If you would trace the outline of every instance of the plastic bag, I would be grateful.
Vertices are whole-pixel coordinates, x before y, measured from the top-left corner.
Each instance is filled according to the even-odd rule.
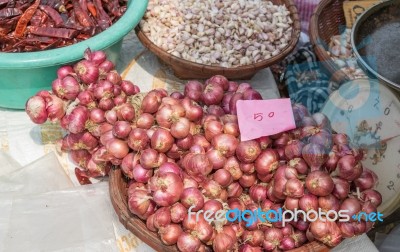
[[[4,192],[16,194],[34,193],[38,193],[69,188],[73,188],[73,184],[61,166],[55,154],[52,152],[24,167],[6,175],[0,176],[0,193],[4,193]]]
[[[378,247],[380,252],[395,252],[399,251],[400,241],[400,225],[398,225],[388,234],[376,233],[375,236],[375,245]]]
[[[60,165],[57,158],[53,152],[41,158],[22,168],[18,163],[5,153],[0,152],[0,163],[2,166],[2,176],[0,176],[0,247],[0,251],[5,251],[5,240],[7,236],[10,225],[10,220],[12,211],[13,197],[17,195],[32,194],[51,191],[63,188],[64,189],[73,187],[73,185],[68,177]]]
[[[2,176],[17,170],[22,168],[22,166],[10,156],[7,153],[0,151],[0,176]]]
[[[7,195],[2,195],[0,194],[0,242],[0,251],[5,251],[4,246],[4,240],[7,234],[8,229],[9,225],[9,220],[11,215],[12,203],[12,197],[11,197]]]
[[[155,252],[152,248],[142,241],[131,232],[124,227],[120,222],[117,215],[113,209],[113,216],[114,222],[113,220],[114,229],[116,237],[116,246],[118,247],[118,251],[121,252]]]
[[[107,183],[99,183],[94,185],[83,186],[67,190],[49,192],[36,195],[18,195],[14,197],[10,220],[9,231],[4,242],[4,250],[7,251],[78,251],[116,251],[115,236],[112,221],[111,204],[109,199]]]
[[[368,237],[366,234],[364,234],[352,238],[348,238],[344,240],[336,247],[331,250],[333,252],[361,252],[359,251],[366,252],[379,252],[372,242]]]

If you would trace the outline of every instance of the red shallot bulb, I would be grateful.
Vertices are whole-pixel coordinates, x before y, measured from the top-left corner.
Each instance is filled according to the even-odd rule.
[[[153,115],[148,113],[143,113],[139,115],[137,119],[136,124],[138,128],[146,129],[150,129],[154,124],[155,119]]]
[[[164,227],[160,227],[158,233],[162,242],[167,245],[172,245],[176,244],[183,231],[180,225],[176,224],[169,224]]]
[[[69,132],[77,134],[82,132],[85,130],[86,122],[89,118],[89,110],[85,107],[81,106],[77,106],[68,116],[68,123],[67,127]]]
[[[81,81],[85,84],[89,84],[94,83],[96,82],[99,76],[99,68],[92,62],[87,60],[83,60],[79,62],[74,66],[74,70],[77,75]]]
[[[170,209],[171,211],[171,221],[174,223],[180,223],[184,220],[187,215],[188,211],[189,210],[180,203],[178,202],[173,205],[172,205]]]
[[[296,171],[300,174],[304,175],[308,173],[308,167],[304,159],[300,158],[296,158],[291,160],[288,162],[289,167],[296,169]]]
[[[288,250],[294,249],[295,247],[295,241],[292,237],[288,236],[287,237],[283,237],[279,246],[279,248],[285,251]]]
[[[223,168],[227,160],[219,151],[212,149],[211,149],[206,153],[208,160],[212,163],[213,169],[217,170],[218,169]]]
[[[121,159],[125,157],[129,152],[129,148],[126,142],[122,140],[118,139],[111,139],[111,140],[107,142],[106,146],[107,150],[110,154],[116,158]]]
[[[306,194],[302,197],[299,200],[298,204],[301,210],[302,209],[304,211],[309,212],[307,211],[313,210],[317,211],[319,206],[318,205],[318,197],[317,197],[314,195],[309,193],[307,194]]]
[[[183,117],[181,118],[179,118],[176,122],[171,125],[171,130],[170,128],[171,135],[177,139],[182,139],[188,136],[189,135],[190,127],[190,122],[187,118]]]
[[[67,76],[73,74],[74,74],[74,70],[73,70],[72,66],[68,65],[67,65],[60,67],[57,71],[57,75],[58,79],[62,79]]]
[[[322,196],[318,198],[318,204],[322,211],[326,213],[331,210],[337,212],[339,211],[340,206],[340,202],[334,195],[330,194],[326,196]]]
[[[128,96],[134,95],[140,92],[140,89],[130,81],[128,80],[122,80],[121,84],[120,85],[123,92]]]
[[[334,186],[334,184],[332,179],[329,175],[328,173],[321,171],[316,170],[309,173],[306,179],[305,184],[308,191],[317,196],[326,196],[333,192]]]
[[[132,129],[131,125],[129,122],[125,121],[118,121],[114,124],[113,128],[113,132],[114,136],[118,138],[123,139],[127,138],[130,133]]]
[[[139,151],[143,150],[147,148],[150,141],[150,140],[147,135],[145,129],[137,128],[135,128],[130,131],[127,141],[129,147],[135,151]]]
[[[187,232],[182,232],[177,241],[177,246],[180,252],[189,252],[198,251],[202,243],[201,242],[198,238]]]
[[[245,91],[244,91],[243,95],[243,99],[246,100],[261,100],[263,99],[260,93],[257,91],[253,89],[249,89]]]
[[[343,200],[347,198],[350,192],[350,183],[346,180],[341,178],[335,177],[332,178],[332,179],[334,183],[334,188],[332,192],[332,194],[336,197],[341,200]]]
[[[214,217],[216,212],[220,210],[223,210],[223,206],[221,202],[217,200],[213,199],[209,199],[204,203],[203,210],[204,212],[208,211],[212,212],[211,216],[209,217]]]
[[[221,107],[217,105],[210,105],[207,109],[207,113],[213,115],[220,117],[224,115],[225,115],[225,113],[222,107]]]
[[[365,202],[369,201],[374,205],[377,207],[382,203],[382,196],[378,191],[371,189],[370,189],[363,191],[361,194],[361,200]]]
[[[193,188],[188,188],[184,189],[182,193],[180,198],[180,202],[188,209],[192,209],[192,211],[196,212],[204,207],[204,199],[202,193],[196,188],[191,187]]]
[[[233,94],[233,95],[230,100],[229,103],[229,113],[235,115],[237,114],[237,110],[236,105],[238,100],[243,100],[243,95],[244,94],[236,92],[238,93]]]
[[[202,101],[201,100],[203,89],[203,84],[197,81],[190,81],[186,83],[184,90],[184,96],[189,98],[194,101],[198,102]]]
[[[278,248],[283,238],[283,235],[281,229],[275,228],[270,228],[266,230],[265,229],[264,235],[263,248],[267,251],[272,251]]]
[[[147,217],[154,213],[155,207],[155,202],[151,200],[151,196],[150,195],[146,190],[140,189],[134,189],[136,190],[131,190],[128,196],[128,206],[130,211],[137,216],[142,219],[147,219]]]
[[[224,112],[226,113],[230,113],[230,109],[229,104],[230,104],[230,100],[234,94],[234,92],[226,92],[223,97],[222,101],[221,102],[221,106]]]
[[[53,122],[60,120],[64,117],[65,113],[65,105],[62,99],[61,99],[54,95],[50,95],[45,98],[46,102],[46,108],[48,115],[48,119]]]
[[[48,118],[48,114],[46,108],[46,100],[39,96],[34,96],[30,98],[29,99],[26,104],[26,111],[28,115],[33,122],[37,124],[42,124],[46,122]]]
[[[228,171],[224,169],[218,169],[213,175],[213,179],[219,184],[223,187],[226,187],[230,185],[233,181],[233,179],[229,171]]]
[[[219,85],[211,83],[207,85],[206,85],[203,91],[202,96],[202,100],[207,106],[214,105],[219,105],[222,100],[224,93],[224,92],[223,88]]]
[[[154,214],[154,220],[153,220],[155,229],[158,229],[165,226],[169,225],[171,222],[171,212],[169,207],[162,207],[158,209],[157,209],[155,213]]]
[[[114,85],[120,85],[122,80],[121,76],[119,75],[117,71],[113,70],[109,72],[106,76],[106,80],[110,82]]]
[[[163,153],[167,152],[171,148],[174,143],[174,139],[170,132],[170,131],[167,130],[162,128],[157,128],[151,138],[151,147],[159,152]]]
[[[223,233],[218,233],[215,237],[213,243],[213,250],[216,252],[224,252],[232,250],[236,242],[234,238],[233,239],[230,235]]]
[[[240,142],[236,149],[236,155],[239,160],[240,161],[244,163],[252,163],[257,159],[261,152],[261,148],[259,143],[258,142],[254,140],[249,140],[251,141],[244,141]]]
[[[131,152],[122,159],[121,168],[121,169],[125,176],[129,177],[127,178],[133,179],[133,167],[137,164],[139,163],[139,156],[137,153],[133,153]]]
[[[363,168],[361,162],[357,161],[354,156],[350,155],[346,155],[339,159],[336,170],[338,177],[340,177],[346,180],[351,181],[352,181],[360,177],[363,171]]]
[[[264,238],[264,233],[262,230],[258,230],[250,231],[245,230],[241,237],[246,243],[254,247],[262,246],[262,245]]]
[[[301,141],[297,140],[292,140],[288,142],[284,149],[287,160],[290,160],[296,158],[301,158],[302,156],[302,150],[304,146],[304,145]]]
[[[150,188],[153,192],[153,199],[157,205],[162,206],[170,206],[179,200],[183,191],[183,183],[181,178],[177,175],[173,173],[164,173],[160,174],[157,174],[151,178],[149,182]]]
[[[70,76],[67,76],[61,79],[57,79],[52,82],[52,89],[55,95],[62,99],[69,100],[73,101],[78,95],[80,91],[80,86],[78,82],[74,77]]]
[[[353,215],[357,215],[361,210],[361,205],[359,201],[357,199],[353,198],[347,198],[342,202],[340,206],[340,210],[346,210],[347,212],[341,214],[349,216],[349,217],[351,220]]]
[[[299,179],[295,178],[291,178],[286,182],[284,194],[289,197],[297,198],[301,198],[304,194],[304,188],[303,184]]]
[[[217,75],[213,76],[205,82],[208,84],[213,84],[221,86],[224,91],[227,91],[229,88],[229,83],[228,79],[224,76],[220,75]]]
[[[232,198],[233,197],[238,197],[242,194],[243,190],[243,189],[239,183],[237,182],[235,182],[231,184],[227,187],[228,197]]]
[[[153,175],[153,170],[143,168],[140,164],[137,164],[133,167],[132,172],[132,176],[135,181],[142,183],[147,183]]]
[[[314,170],[318,170],[326,161],[328,159],[328,155],[323,145],[312,143],[308,143],[310,144],[305,145],[302,150],[302,156],[303,158],[307,163],[310,167],[312,171]]]
[[[233,81],[229,81],[228,84],[228,90],[226,91],[231,92],[236,92],[238,88],[239,84],[237,82]]]
[[[223,126],[222,122],[215,120],[211,120],[213,121],[209,121],[205,122],[203,128],[204,126],[205,133],[204,135],[207,140],[211,142],[216,136],[221,134],[222,132],[223,134]]]
[[[284,205],[285,209],[294,211],[294,210],[299,208],[299,199],[297,198],[293,198],[287,197],[285,200],[285,201]]]
[[[279,163],[279,159],[278,155],[276,151],[272,149],[264,149],[266,150],[262,151],[255,161],[255,168],[258,174],[265,175],[271,173],[278,168]]]
[[[340,229],[335,222],[316,220],[317,221],[311,222],[310,229],[310,230],[314,237],[316,239],[331,247],[333,247],[337,245],[341,242],[342,238],[341,231]]]
[[[260,202],[266,199],[267,195],[267,189],[265,185],[261,184],[256,184],[252,186],[251,186],[249,190],[249,194],[253,201],[258,202]]]

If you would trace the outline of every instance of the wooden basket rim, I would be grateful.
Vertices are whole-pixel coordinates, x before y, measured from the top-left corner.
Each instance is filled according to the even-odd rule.
[[[121,191],[121,187],[126,186],[123,180],[122,169],[114,169],[110,171],[109,188],[110,195],[112,204],[120,222],[130,231],[141,240],[151,247],[156,251],[173,252],[178,252],[177,245],[170,246],[164,245],[156,233],[148,230],[144,221],[140,219],[130,212],[127,204],[128,204],[123,192]],[[323,244],[319,242],[314,241],[292,250],[289,252],[325,252],[329,251],[329,248]]]

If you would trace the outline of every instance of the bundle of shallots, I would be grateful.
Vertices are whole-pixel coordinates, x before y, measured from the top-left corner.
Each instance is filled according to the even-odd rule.
[[[364,218],[353,217],[375,212],[382,201],[381,194],[373,189],[377,182],[377,176],[361,164],[363,153],[353,147],[346,135],[334,132],[327,117],[319,112],[311,116],[303,105],[293,104],[293,111],[297,128],[289,131],[248,141],[240,141],[240,132],[236,110],[236,101],[262,99],[261,95],[248,84],[229,81],[223,76],[214,76],[205,82],[189,81],[186,85],[183,93],[175,92],[169,95],[165,90],[157,89],[141,95],[139,106],[132,105],[140,90],[129,81],[122,80],[101,52],[86,52],[86,59],[71,67],[62,67],[58,73],[59,78],[53,82],[53,92],[41,91],[27,102],[27,112],[35,123],[44,123],[47,119],[59,121],[68,134],[60,142],[60,149],[69,152],[77,166],[76,173],[82,183],[90,183],[89,177],[106,176],[112,165],[121,168],[129,184],[127,201],[130,211],[145,222],[149,230],[157,233],[164,244],[177,246],[180,251],[276,251],[293,249],[315,240],[332,247],[337,245],[345,238],[363,234],[372,228],[373,223]],[[229,218],[216,218],[217,212],[231,210],[250,213],[258,211],[303,210],[310,218],[297,217],[297,221],[263,221],[259,218],[250,223]],[[341,210],[349,221],[343,222],[333,217]],[[322,220],[314,217],[316,212],[322,212],[327,217]]]

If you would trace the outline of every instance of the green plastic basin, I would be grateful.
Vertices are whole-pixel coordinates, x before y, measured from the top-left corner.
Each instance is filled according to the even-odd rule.
[[[60,66],[73,63],[83,58],[84,51],[88,48],[92,50],[104,50],[109,58],[115,63],[119,56],[123,38],[139,23],[147,8],[148,0],[130,0],[126,13],[114,24],[108,29],[89,39],[73,45],[61,48],[38,52],[14,53],[0,53],[0,107],[16,109],[24,109],[26,101],[40,90],[47,90],[51,89],[51,83],[56,77],[56,71]]]

